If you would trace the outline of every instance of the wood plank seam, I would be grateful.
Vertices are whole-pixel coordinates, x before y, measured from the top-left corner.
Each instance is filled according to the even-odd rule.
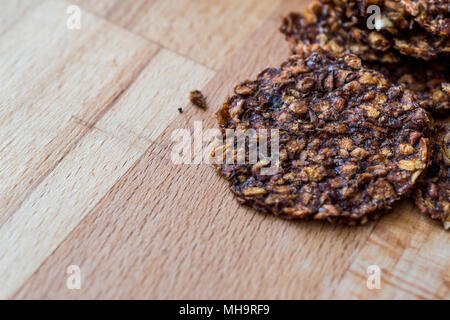
[[[162,48],[158,48],[148,59],[143,65],[143,67],[133,74],[129,83],[120,90],[107,106],[96,115],[92,121],[90,126],[84,126],[88,129],[81,133],[68,150],[67,149],[64,153],[49,170],[47,170],[33,186],[15,206],[11,211],[11,213],[3,220],[1,225],[5,224],[28,198],[42,182],[46,177],[50,175],[53,170],[57,167],[72,150],[76,148],[79,143],[90,131],[93,127],[115,104],[120,98],[134,82],[138,78],[140,74],[148,65],[151,61]]]
[[[424,287],[419,287],[418,285],[399,277],[391,272],[388,268],[387,270],[383,270],[383,274],[384,273],[391,276],[386,278],[389,280],[385,280],[386,283],[391,284],[396,287],[400,290],[402,290],[406,293],[416,296],[421,299],[425,299],[425,297],[418,294],[417,291],[408,290],[408,287],[412,287],[417,289],[421,292],[427,293],[431,295],[435,293]],[[424,239],[420,244],[419,247],[415,248],[415,252],[414,257],[416,258],[420,251],[423,246],[427,243],[429,239],[431,234],[429,232]],[[393,280],[399,280],[395,286]],[[437,222],[435,227],[439,227]],[[443,297],[439,298],[442,299]]]
[[[125,143],[134,143],[131,141],[126,141],[110,131],[97,126],[93,123],[83,120],[75,116],[70,117],[78,124],[87,128],[91,130],[97,130],[117,140],[122,141]],[[166,148],[170,146],[162,143],[157,140],[153,141],[144,136],[139,134],[132,131],[127,131],[132,138],[136,138],[141,142],[149,146],[141,149],[146,153],[153,145],[162,148]]]
[[[106,21],[111,24],[121,29],[131,33],[149,42],[157,45],[162,49],[164,49],[172,52],[175,53],[181,57],[182,57],[195,63],[211,71],[216,72],[221,69],[220,68],[217,70],[210,67],[201,62],[197,61],[191,57],[187,56],[186,55],[169,48],[164,45],[137,32],[129,28],[123,26],[114,22],[114,21],[110,20],[106,17],[107,18],[103,17],[92,11],[84,8],[81,9],[89,13],[102,21]],[[68,2],[65,0],[59,0],[66,3]]]
[[[126,130],[127,133],[129,133],[131,137],[139,140],[145,144],[149,144],[149,147],[144,150],[147,151],[152,145],[156,145],[170,153],[170,148],[174,146],[172,141],[167,142],[160,139],[153,140],[126,127],[120,126],[121,129]],[[204,113],[205,111],[197,108],[190,103],[188,97],[188,92],[186,92],[186,102],[181,109],[186,110],[190,111],[182,111],[184,112],[178,116],[181,117],[189,117],[183,119],[183,124],[191,123],[195,119],[194,116],[199,113]],[[116,139],[121,140],[116,134],[110,131],[97,126],[97,124],[101,118],[97,119],[94,121],[87,121],[76,116],[72,115],[71,118],[75,122],[80,125],[90,129],[95,129],[100,131]],[[207,87],[211,81],[214,81],[214,78],[213,78],[203,86],[201,86],[197,89],[202,90]],[[162,49],[172,52],[178,55],[179,54],[175,52],[162,47],[155,53],[155,57],[158,52]],[[176,118],[167,123],[168,128],[169,126],[180,118]],[[189,58],[183,57],[197,64],[198,63]],[[173,110],[173,112],[178,112],[177,110]],[[202,66],[204,65],[198,64]],[[211,115],[207,115],[208,117]]]
[[[10,295],[9,299],[15,299],[17,295],[27,283],[30,278],[31,278],[40,271],[42,265],[44,265],[48,259],[50,259],[55,252],[64,244],[66,239],[70,239],[78,230],[79,225],[83,224],[85,219],[90,219],[94,215],[96,211],[101,211],[100,206],[104,205],[103,201],[104,202],[106,198],[110,197],[111,192],[123,183],[123,179],[131,172],[133,172],[143,159],[147,157],[150,149],[160,149],[158,143],[153,143],[133,164],[128,170],[117,179],[116,183],[111,186],[111,187],[89,212],[85,215],[84,219],[80,220],[76,227],[66,236],[64,240],[60,242],[57,246],[47,257],[42,263],[22,284],[14,293]],[[162,160],[166,160],[168,159],[162,156],[152,150],[152,155]],[[250,210],[252,215],[255,216],[258,214],[255,210]],[[92,130],[97,130],[104,131],[92,125]],[[140,226],[140,232],[144,226],[144,224]],[[101,296],[98,296],[94,299],[101,299]],[[167,146],[164,146],[164,149],[167,149]],[[148,220],[148,217],[144,218]],[[107,134],[111,133],[106,132]]]
[[[128,88],[135,84],[137,80],[135,79],[140,78],[138,86],[142,87],[142,92],[146,92],[146,86],[148,78],[148,75],[152,75],[153,74],[152,70],[154,69],[149,68],[150,63],[152,66],[156,63],[161,60],[156,60],[156,62],[155,63],[153,58],[156,56],[162,56],[157,53],[162,51],[160,47],[157,48],[159,49],[155,51],[157,52],[153,52],[152,58],[148,59],[147,59],[146,64],[143,63],[139,65],[139,69],[135,70],[133,74],[134,77],[127,77],[127,82],[123,85],[123,89],[121,93],[116,95],[115,99],[111,99],[111,101],[108,105],[108,107],[103,109],[101,114],[100,113],[95,114],[92,118],[94,119],[93,121],[89,120],[88,121],[81,119],[80,120],[78,116],[73,116],[72,115],[71,120],[86,127],[91,130],[88,130],[88,132],[92,132],[92,130],[96,130],[97,130],[96,125],[100,120],[101,119],[103,119],[102,121],[103,123],[104,117],[101,115],[106,114],[105,115],[118,112],[117,108],[118,109],[123,111],[128,112],[129,106],[129,102],[124,104],[123,103],[112,111],[109,110],[118,104],[115,102],[118,100],[122,100],[121,97],[122,96],[127,94],[125,93],[132,90]],[[147,150],[150,148],[154,148],[155,144],[152,144],[145,149],[137,148],[135,144],[134,143],[130,143],[130,140],[135,141],[132,136],[131,139],[123,139],[123,136],[122,139],[118,139],[121,145],[123,141],[127,142],[125,144],[129,145],[133,145],[133,149],[139,149],[140,149],[138,153],[139,154],[144,154],[146,149]],[[186,59],[181,59],[181,58],[178,60],[178,64],[173,65],[176,66],[180,66],[180,61],[182,64],[181,66],[188,65],[189,67],[190,63],[186,63]],[[117,180],[114,180],[111,184],[107,186],[106,193],[106,195],[112,186],[113,188]],[[96,197],[95,202],[91,203],[94,207],[98,202],[100,198],[101,201],[103,194],[97,199]],[[136,159],[139,160],[140,156],[136,157],[138,158],[133,159],[133,161],[128,163],[132,168],[134,164]],[[148,106],[146,102],[143,103],[145,104],[141,104],[141,109],[148,109]],[[36,271],[42,263],[42,261],[39,261],[39,265],[36,266],[36,268],[33,268],[32,273]],[[178,55],[174,53],[170,52],[169,56],[173,58]],[[143,70],[147,70],[146,75],[146,76],[141,77]],[[207,69],[200,66],[201,65],[195,64],[199,66],[198,67],[198,68],[203,70],[207,70]],[[206,75],[206,74],[202,73],[205,77],[204,79],[210,79],[210,76],[206,77]],[[120,172],[119,179],[123,176],[123,172]],[[66,238],[66,234],[65,233],[62,240],[63,242]],[[179,68],[175,69],[176,68],[172,67],[173,72],[178,69],[179,72]],[[111,120],[106,115],[107,120],[106,121],[106,123]],[[101,132],[105,132],[105,131],[102,127],[100,130]],[[108,133],[107,136],[110,136],[115,137],[115,135],[112,135]],[[178,115],[178,113],[175,108],[173,111]],[[77,226],[80,221],[75,221],[75,223]],[[181,98],[179,93],[178,96],[178,100],[182,99]],[[168,55],[169,51],[165,51],[164,53]],[[187,70],[187,68],[183,71],[185,75]],[[25,277],[28,278],[29,274],[26,274]],[[50,253],[54,252],[53,247]],[[59,245],[59,241],[54,245]],[[124,98],[125,102],[128,98]],[[175,119],[173,119],[168,123],[170,123]],[[185,83],[181,80],[180,79],[181,83]],[[184,85],[183,87],[182,85],[183,90],[185,89]],[[164,72],[165,68],[161,70]],[[130,95],[133,96],[132,92]],[[80,141],[85,140],[84,138]],[[46,254],[45,258],[46,256],[47,258],[47,252]],[[114,115],[113,114],[113,118],[114,120]],[[42,189],[42,186],[39,188]],[[22,283],[18,283],[19,285]],[[109,130],[110,131],[114,129]],[[61,170],[58,171],[61,172]],[[90,212],[90,210],[87,211]],[[140,91],[139,89],[138,92]]]
[[[192,122],[199,119],[212,128],[214,107],[204,111],[189,105],[181,116],[175,108],[185,106],[184,93],[187,87],[198,84],[198,79],[189,73],[190,85],[178,87],[176,103],[170,94],[165,94],[158,75],[140,81],[133,79],[142,90],[142,101],[138,93],[114,105],[121,107],[108,110],[99,120],[99,113],[128,82],[130,73],[122,72],[115,79],[127,78],[114,92],[108,94],[101,104],[96,104],[95,112],[69,113],[71,128],[76,124],[83,128],[66,141],[77,141],[75,145],[69,144],[54,158],[59,159],[67,149],[74,150],[91,136],[107,136],[106,141],[114,140],[111,150],[122,152],[125,146],[133,145],[123,158],[129,158],[126,167],[120,162],[122,168],[91,202],[81,210],[85,216],[75,221],[61,241],[54,241],[56,247],[38,256],[45,260],[39,260],[8,295],[14,297],[87,297],[94,298],[147,297],[152,290],[155,297],[216,297],[299,298],[325,299],[360,298],[447,298],[450,287],[449,276],[448,241],[419,216],[402,221],[390,215],[364,228],[343,230],[319,223],[293,224],[250,209],[243,215],[230,214],[242,210],[225,185],[225,181],[217,181],[211,168],[196,169],[189,165],[175,166],[170,163],[171,133],[178,128],[191,129]],[[281,35],[275,33],[279,15],[273,12],[264,21],[271,21],[270,26],[260,27],[250,34],[249,46],[239,43],[233,53],[224,59],[226,63],[216,68],[221,76],[212,78],[203,87],[205,94],[217,105],[224,101],[225,91],[229,91],[240,77],[250,76],[273,56],[267,53],[277,52],[283,58]],[[55,169],[58,178],[48,188],[45,180],[33,188],[31,200],[39,202],[39,193],[65,186],[65,174],[74,175],[69,163],[85,166],[80,175],[83,179],[93,167],[98,180],[109,180],[98,170],[116,157],[116,153],[106,152],[109,156],[92,162],[84,162],[90,153],[89,146],[76,153],[76,158],[64,153],[62,170]],[[63,278],[66,265],[73,263],[90,264],[86,275],[90,278],[85,291],[67,292]],[[200,198],[211,191],[206,187],[200,187],[183,197],[183,191],[197,181],[198,186],[210,184],[224,195],[207,215],[209,203]],[[377,263],[382,269],[382,290],[370,291],[366,286],[366,266]],[[118,27],[131,33],[126,27],[134,24],[115,19],[125,27],[91,13],[111,25],[105,29]],[[189,61],[196,61],[177,52],[179,47],[173,50],[162,47],[156,42],[137,34],[141,38]],[[147,92],[155,83],[160,94],[149,100]],[[108,17],[124,13],[128,5],[120,5]],[[128,22],[144,13],[136,14],[135,5],[130,3],[133,13],[128,15]],[[94,194],[98,189],[86,192],[82,184],[77,194]],[[154,59],[152,65],[164,65],[171,61]],[[41,217],[29,217],[37,223],[50,217],[45,214]],[[172,213],[185,219],[185,225],[178,223]],[[158,120],[162,119],[167,126],[159,132]],[[135,101],[141,101],[140,112],[132,107]],[[25,202],[16,214],[31,208]],[[107,253],[111,257],[97,257],[96,253]],[[291,8],[298,9],[298,3],[291,1]],[[257,67],[253,65],[259,55],[261,59]],[[79,132],[89,136],[78,140]],[[258,261],[258,269],[248,266]],[[191,272],[193,266],[204,272]],[[162,100],[165,104],[156,102],[164,96],[170,96]],[[254,258],[239,264],[247,256]],[[230,246],[236,249],[231,252],[225,251]],[[16,271],[20,266],[10,262]],[[165,113],[159,118],[152,113]],[[261,55],[252,54],[262,48]],[[224,250],[215,255],[217,247]],[[176,72],[165,78],[173,79]],[[278,50],[264,49],[278,46]],[[265,39],[264,32],[272,34]],[[167,275],[165,267],[173,272]],[[155,274],[145,274],[147,269]],[[158,69],[164,75],[164,68]]]
[[[24,28],[27,36],[23,39],[17,40],[25,43],[20,53],[26,58],[18,60],[18,55],[6,55],[9,67],[19,66],[24,62],[29,62],[25,55],[30,45],[38,50],[31,59],[36,66],[29,64],[28,69],[42,70],[33,77],[25,77],[21,80],[29,84],[28,88],[23,86],[16,73],[5,83],[8,84],[16,78],[16,86],[20,88],[21,99],[14,103],[4,90],[7,95],[6,102],[13,106],[20,103],[17,109],[12,110],[6,109],[6,115],[13,120],[13,126],[20,128],[24,124],[39,127],[39,122],[31,123],[22,122],[14,115],[33,115],[32,119],[37,117],[46,118],[46,114],[52,113],[51,102],[46,97],[51,96],[49,87],[55,87],[53,92],[58,93],[63,87],[64,91],[57,94],[58,100],[69,105],[73,104],[73,112],[78,113],[84,112],[85,116],[91,118],[113,99],[129,80],[131,75],[141,66],[151,54],[149,49],[156,50],[157,46],[141,38],[120,29],[115,30],[115,26],[104,20],[99,20],[86,12],[85,17],[88,28],[84,33],[65,32],[64,18],[66,13],[64,3],[57,1],[45,1],[41,6],[37,6],[24,17]],[[29,180],[24,181],[25,192],[21,187],[22,183],[13,183],[14,179],[2,186],[3,192],[1,201],[7,206],[0,218],[0,224],[18,208],[23,197],[27,195],[27,191],[41,181],[42,177],[48,174],[51,165],[45,164],[53,164],[66,152],[81,133],[81,129],[66,119],[71,112],[61,113],[61,126],[65,126],[68,131],[68,139],[64,139],[65,135],[58,137],[49,132],[47,136],[42,133],[36,143],[42,144],[42,150],[38,147],[33,150],[32,142],[34,131],[26,131],[30,133],[24,136],[24,141],[30,144],[28,147],[30,151],[22,150],[29,155],[22,157],[14,153],[14,146],[5,159],[14,157],[22,163],[15,174],[28,174]],[[95,68],[82,68],[69,73],[72,64],[64,63],[64,61],[83,61],[79,59],[93,59],[96,53],[89,51],[88,41],[95,41],[98,49],[103,43],[98,33],[91,33],[90,26],[108,31],[111,35],[113,31],[125,32],[120,40],[127,43],[127,39],[132,39],[141,44],[141,50],[134,53],[137,57],[140,53],[139,61],[133,62],[128,69],[117,67],[120,72],[113,72],[114,64],[111,60],[111,67],[107,66],[109,61],[109,53],[115,55],[114,51],[111,46],[109,52],[103,52],[104,59],[100,58],[105,66],[105,74],[115,78],[116,82],[110,82],[109,86],[103,86],[96,88],[94,82],[90,93],[85,86],[84,91],[93,104],[96,95],[102,102],[89,107],[84,105],[84,100],[82,100],[85,95],[82,91],[78,92],[78,86],[68,83],[61,83],[62,77],[66,76],[70,79],[76,79],[83,72],[87,73]],[[37,52],[45,53],[45,47],[32,43],[39,34],[41,41],[55,46],[58,50],[52,50],[41,58]],[[16,24],[12,30],[5,34],[3,38],[9,39],[10,46],[14,43],[12,39],[21,31],[21,24]],[[51,34],[45,36],[50,29],[49,28],[61,30],[60,45],[56,44],[55,39]],[[39,29],[34,37],[34,28],[26,21],[36,21],[46,28],[44,33]],[[45,13],[50,11],[54,8],[58,11],[52,15],[51,19],[44,23]],[[35,112],[39,107],[39,102],[44,102],[48,112]],[[70,45],[62,46],[63,42],[69,44],[68,39],[73,39],[73,49]],[[64,96],[71,97],[69,101],[63,102]],[[27,100],[34,101],[33,104],[23,103]],[[102,79],[97,78],[98,84],[104,83]],[[23,141],[19,136],[15,136],[16,141]],[[47,131],[42,127],[37,133]],[[46,62],[46,57],[54,57]],[[51,147],[57,148],[50,153]],[[32,174],[32,169],[39,173]],[[8,132],[8,126],[6,126],[5,132]],[[93,97],[91,92],[96,92]],[[6,162],[5,169],[9,166]],[[14,136],[10,132],[8,136]],[[7,140],[8,144],[13,140]],[[42,157],[37,156],[42,153]],[[49,72],[41,72],[45,70]]]
[[[83,223],[85,219],[89,218],[95,211],[99,210],[99,206],[101,206],[106,198],[110,196],[110,191],[118,187],[116,185],[120,184],[124,178],[131,172],[132,172],[142,159],[142,158],[146,157],[148,150],[142,153],[124,174],[122,174],[112,186],[108,190],[97,202],[93,208],[88,212],[86,214],[84,218],[80,220],[77,224],[66,236],[43,261],[35,270],[18,288],[14,293],[10,295],[9,299],[14,299],[18,292],[20,292],[25,285],[27,284],[28,280],[38,273],[42,266],[65,242],[67,238],[68,239],[77,231],[79,226]],[[91,130],[98,130],[104,132],[100,129],[92,126]],[[148,149],[157,146],[157,144],[151,144]],[[157,157],[161,157],[158,154]]]

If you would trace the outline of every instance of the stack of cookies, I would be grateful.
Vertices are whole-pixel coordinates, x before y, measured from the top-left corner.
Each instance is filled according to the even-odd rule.
[[[283,19],[281,30],[290,45],[292,56],[278,68],[269,68],[260,73],[256,80],[240,83],[216,115],[224,137],[228,129],[247,131],[277,130],[279,137],[279,153],[278,170],[272,174],[262,174],[261,169],[268,165],[267,159],[261,159],[257,162],[233,163],[223,161],[217,165],[218,171],[228,180],[238,200],[259,210],[287,218],[324,220],[352,225],[358,225],[379,217],[390,210],[395,202],[404,197],[412,196],[421,211],[442,223],[446,229],[450,228],[450,193],[449,178],[450,156],[450,124],[445,118],[450,114],[450,13],[448,0],[322,0],[313,3],[303,12],[290,14]],[[221,151],[238,146],[229,142],[220,146]]]
[[[357,1],[324,0],[314,3],[302,13],[290,13],[283,21],[281,32],[285,34],[293,52],[301,52],[319,47],[327,51],[339,54],[352,53],[361,58],[366,66],[381,72],[390,81],[416,93],[422,101],[422,106],[428,110],[443,115],[450,113],[449,97],[450,93],[450,12],[448,0],[411,1],[407,0],[371,0]]]

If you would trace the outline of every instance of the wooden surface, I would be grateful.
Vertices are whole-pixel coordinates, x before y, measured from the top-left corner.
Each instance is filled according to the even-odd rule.
[[[239,206],[224,182],[209,165],[174,165],[170,156],[174,143],[170,136],[177,129],[193,129],[194,121],[202,121],[204,129],[216,127],[213,115],[238,81],[253,77],[265,67],[278,65],[288,54],[287,46],[278,30],[282,15],[305,6],[310,1],[288,0],[78,0],[73,2],[82,8],[81,30],[69,30],[66,26],[68,3],[62,0],[2,0],[0,18],[0,298],[115,298],[257,299],[274,298],[367,298],[450,299],[450,236],[438,224],[419,214],[409,201],[401,202],[391,214],[380,221],[356,229],[313,222],[288,222]],[[188,91],[199,88],[207,95],[210,106],[206,111],[195,109],[187,101]],[[378,265],[381,270],[381,290],[369,290],[366,285],[369,265]],[[69,265],[80,266],[82,288],[73,291],[66,286]]]

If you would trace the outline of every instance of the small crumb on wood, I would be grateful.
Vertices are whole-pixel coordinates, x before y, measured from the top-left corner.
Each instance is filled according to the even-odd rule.
[[[207,105],[206,100],[203,94],[198,90],[193,90],[195,91],[191,91],[189,97],[191,103],[196,106],[200,108],[205,109],[207,108]]]
[[[178,107],[178,111],[181,115],[183,113],[183,109],[180,107],[179,109]]]

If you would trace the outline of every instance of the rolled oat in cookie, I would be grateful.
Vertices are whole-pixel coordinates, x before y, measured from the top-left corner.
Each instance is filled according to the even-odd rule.
[[[422,26],[429,32],[438,35],[450,36],[450,0],[400,0],[400,2],[406,11]]]
[[[239,201],[261,211],[292,219],[314,219],[352,225],[363,224],[391,208],[392,204],[411,190],[429,162],[428,137],[429,119],[424,109],[420,107],[414,95],[403,90],[401,86],[391,86],[381,73],[361,67],[361,60],[354,55],[348,54],[338,58],[320,51],[305,55],[296,55],[291,57],[278,68],[265,69],[254,81],[247,81],[235,87],[235,94],[228,99],[216,115],[224,137],[228,129],[254,130],[259,134],[263,129],[279,131],[279,165],[274,174],[264,175],[261,170],[268,163],[263,161],[251,163],[247,153],[245,163],[218,163],[218,170],[230,183],[232,192],[236,195]],[[236,145],[223,143],[218,149],[234,149]]]
[[[400,63],[386,64],[374,62],[366,62],[364,65],[382,73],[389,80],[393,83],[401,85],[406,90],[413,92],[418,96],[421,106],[427,110],[437,115],[445,116],[450,114],[450,59],[437,59],[430,61],[425,61],[407,57],[403,57]]]
[[[319,47],[327,51],[339,54],[346,53],[353,53],[362,58],[364,66],[377,70],[395,84],[401,84],[404,88],[417,94],[421,101],[421,106],[436,114],[445,115],[450,113],[450,61],[447,57],[427,61],[402,55],[389,47],[392,43],[373,36],[372,43],[377,44],[380,50],[376,50],[362,39],[367,38],[360,36],[365,33],[359,29],[356,17],[348,20],[347,16],[353,17],[362,13],[358,7],[348,6],[345,10],[338,6],[316,2],[309,9],[302,13],[293,13],[284,19],[281,31],[285,33],[294,53],[313,51]],[[395,21],[395,25],[402,26],[404,20],[391,14],[389,21]],[[385,43],[386,50],[383,49]]]
[[[435,133],[432,140],[432,162],[425,175],[421,178],[417,187],[414,193],[414,199],[421,212],[428,215],[432,218],[440,221],[447,230],[450,229],[450,118],[445,121],[441,121],[436,124]]]
[[[416,0],[412,1],[392,0],[364,0],[360,1],[336,0],[321,0],[321,2],[333,5],[335,10],[343,12],[347,19],[356,16],[360,26],[363,41],[369,44],[371,48],[383,51],[391,47],[395,49],[402,54],[421,59],[428,60],[443,56],[449,57],[450,53],[450,35],[447,30],[449,13],[448,8],[448,0]],[[368,29],[368,23],[370,18],[374,12],[367,9],[375,4],[380,10],[380,19],[373,20],[375,29]]]
[[[286,36],[291,45],[293,51],[301,51],[303,45],[318,44],[327,51],[353,53],[367,61],[392,62],[399,61],[399,53],[421,59],[430,60],[441,56],[450,57],[450,39],[448,35],[431,33],[427,31],[415,21],[398,1],[380,0],[350,1],[327,0],[313,2],[310,7],[301,13],[292,13],[284,18],[281,30]],[[380,8],[380,19],[370,19],[371,14],[366,11],[373,4]],[[369,28],[369,21],[373,24]]]
[[[371,37],[366,27],[359,22],[356,13],[352,12],[348,18],[346,12],[336,5],[314,1],[311,6],[300,13],[291,13],[284,18],[280,30],[286,37],[290,45],[292,52],[297,53],[304,52],[306,48],[312,45],[316,45],[329,52],[336,53],[351,53],[355,54],[366,61],[373,61],[387,63],[399,62],[400,58],[397,52],[392,48],[392,42],[377,34],[375,31]],[[370,38],[372,45],[380,50],[373,49],[368,43]]]

